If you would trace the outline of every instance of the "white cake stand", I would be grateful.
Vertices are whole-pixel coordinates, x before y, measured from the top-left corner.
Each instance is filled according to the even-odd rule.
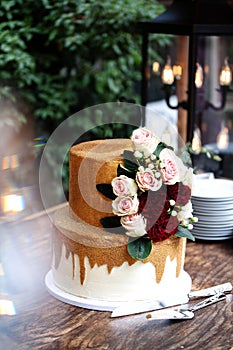
[[[167,307],[169,306],[187,303],[189,299],[187,294],[190,292],[192,283],[189,274],[183,270],[181,281],[182,289],[180,294],[178,295],[167,296],[162,298],[159,300],[157,299],[145,301],[137,301],[133,302],[125,301],[108,301],[92,299],[88,298],[84,298],[76,296],[62,290],[56,286],[53,280],[52,273],[52,269],[46,275],[45,279],[45,283],[48,291],[52,296],[61,301],[65,303],[84,308],[89,309],[101,311],[113,311],[115,308],[127,306],[139,306],[146,304],[149,306],[149,304],[153,303],[153,310],[158,309],[162,307],[162,305]]]

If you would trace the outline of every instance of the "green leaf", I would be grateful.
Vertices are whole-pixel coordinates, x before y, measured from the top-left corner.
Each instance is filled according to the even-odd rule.
[[[120,227],[121,225],[120,221],[120,217],[116,216],[111,216],[109,217],[105,217],[100,219],[100,222],[104,228],[111,228]]]
[[[213,155],[213,159],[216,161],[220,162],[222,159],[221,157],[217,155]]]
[[[96,187],[98,191],[108,198],[114,200],[116,197],[117,196],[113,193],[112,186],[111,184],[97,184]]]
[[[142,260],[148,257],[151,251],[152,247],[152,243],[150,239],[145,237],[141,237],[137,239],[130,239],[128,243],[128,252],[133,258],[138,260]]]
[[[124,163],[125,169],[126,167],[129,171],[136,172],[138,168],[137,160],[135,159],[134,154],[132,151],[125,150],[123,153]]]
[[[178,230],[175,235],[177,237],[181,237],[189,239],[193,241],[195,241],[195,237],[192,234],[188,229],[184,227],[179,225],[178,228]]]
[[[117,170],[117,176],[124,175],[130,178],[135,179],[135,172],[129,171],[120,164],[119,163]]]
[[[168,148],[169,149],[174,150],[174,148],[165,144],[164,142],[160,142],[157,146],[155,152],[154,150],[154,155],[158,158],[160,154],[160,153],[164,148]]]
[[[120,217],[116,216],[112,216],[108,217],[105,217],[100,219],[100,222],[102,225],[106,230],[107,231],[114,234],[125,234],[125,230],[121,224],[120,221]]]

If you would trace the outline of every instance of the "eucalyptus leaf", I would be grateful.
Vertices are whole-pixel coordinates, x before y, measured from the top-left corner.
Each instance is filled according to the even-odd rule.
[[[175,149],[171,146],[169,146],[163,142],[160,142],[157,146],[155,152],[154,150],[154,154],[158,159],[160,154],[160,152],[165,148],[167,148],[173,150]]]
[[[190,231],[186,228],[180,225],[178,226],[178,230],[175,235],[177,237],[181,237],[189,239],[193,241],[195,241],[195,238]]]
[[[113,193],[112,186],[111,184],[97,184],[96,187],[98,191],[108,198],[114,200],[116,197],[117,196]]]
[[[129,240],[127,248],[128,249],[128,253],[135,259],[140,260],[142,260],[148,257],[151,251],[152,247],[152,243],[150,239],[145,237],[139,237],[141,238],[130,240],[132,239]]]
[[[128,170],[133,172],[137,171],[138,167],[137,161],[135,157],[134,158],[134,153],[131,151],[126,150],[123,152],[124,164],[125,168],[129,169]]]
[[[116,216],[108,216],[110,217],[105,217],[100,219],[100,222],[104,228],[113,228],[121,226],[120,219],[120,217]]]
[[[125,234],[126,231],[125,230],[121,224],[120,221],[120,217],[114,216],[110,216],[112,217],[105,217],[100,219],[100,222],[105,229],[107,231],[113,234]]]
[[[166,148],[166,145],[162,142],[160,142],[157,146],[155,152],[154,150],[154,155],[158,158],[160,154],[161,151],[165,148]]]
[[[135,172],[131,171],[129,171],[124,167],[120,164],[119,163],[117,170],[117,176],[124,175],[130,178],[135,179]]]

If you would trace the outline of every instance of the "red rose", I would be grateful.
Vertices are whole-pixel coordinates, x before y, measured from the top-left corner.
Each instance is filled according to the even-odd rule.
[[[139,198],[139,211],[147,220],[147,233],[150,239],[154,242],[158,242],[166,239],[170,236],[175,234],[177,231],[178,222],[177,218],[172,216],[168,212],[169,207],[170,209],[169,198],[166,192],[168,187],[163,185],[159,191],[152,191],[144,192]]]
[[[147,220],[147,227],[149,228],[154,225],[156,221],[160,216],[164,208],[165,203],[167,207],[166,198],[167,195],[166,190],[166,186],[164,185],[157,191],[147,191],[143,193],[139,196],[139,213],[141,213]]]
[[[189,187],[189,186],[184,185],[181,183],[176,183],[176,184],[169,186],[168,184],[167,188],[168,198],[171,199],[175,200],[177,206],[183,206],[188,203],[189,200],[191,196],[191,190]]]
[[[149,228],[147,232],[149,237],[153,242],[157,242],[162,241],[168,238],[173,235],[177,232],[178,221],[177,218],[172,216],[168,214],[167,210],[164,209],[160,217],[159,218],[151,228]]]

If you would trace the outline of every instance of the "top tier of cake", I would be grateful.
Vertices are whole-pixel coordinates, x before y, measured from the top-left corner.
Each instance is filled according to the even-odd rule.
[[[132,141],[128,139],[108,139],[106,140],[100,140],[84,142],[72,147],[70,151],[69,178],[70,176],[69,189],[69,203],[73,213],[85,222],[93,226],[101,227],[100,219],[107,216],[112,216],[112,210],[111,201],[102,195],[96,188],[96,184],[110,184],[113,178],[117,176],[117,167],[122,161],[122,155],[124,150],[132,150]]]

